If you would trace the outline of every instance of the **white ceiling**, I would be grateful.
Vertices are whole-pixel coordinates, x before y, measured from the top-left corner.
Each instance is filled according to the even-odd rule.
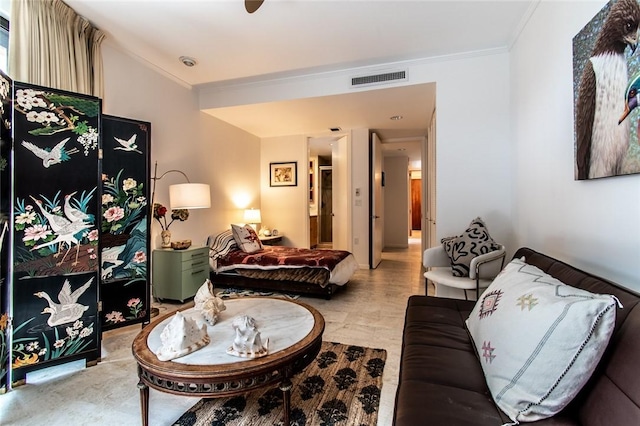
[[[242,0],[64,0],[67,4],[107,34],[108,41],[154,67],[184,85],[193,86],[210,83],[223,84],[239,80],[255,81],[415,59],[460,54],[479,50],[508,49],[540,0],[467,1],[291,0],[268,0],[253,14],[246,13]],[[216,109],[207,112],[259,137],[326,132],[329,126],[376,129],[385,142],[394,142],[392,147],[384,147],[387,153],[397,154],[399,146],[413,138],[420,140],[425,133],[435,104],[435,85],[419,85],[326,97]],[[179,56],[191,56],[198,62],[196,66],[188,68],[179,61]],[[391,115],[403,115],[403,120],[391,122]]]

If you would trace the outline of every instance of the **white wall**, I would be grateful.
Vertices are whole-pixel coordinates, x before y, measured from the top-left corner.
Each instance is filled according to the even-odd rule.
[[[524,244],[640,291],[640,175],[577,182],[573,180],[572,38],[606,2],[593,2],[540,2],[510,53],[498,51],[481,55],[406,62],[412,84],[437,82],[437,238],[460,232],[475,216],[483,216],[493,236],[512,252]],[[305,224],[288,221],[287,210],[301,208],[306,199],[306,173],[300,174],[297,188],[269,188],[268,183],[268,162],[284,160],[281,150],[270,153],[270,144],[198,111],[195,94],[144,66],[105,42],[103,51],[105,68],[104,113],[150,121],[152,125],[152,160],[158,160],[160,172],[176,167],[187,172],[191,180],[211,183],[213,208],[193,212],[189,221],[171,226],[176,239],[202,239],[211,231],[242,220],[242,213],[232,199],[244,193],[247,206],[262,205],[279,213],[262,216],[266,225],[288,231],[295,245],[305,246],[304,236],[297,233]],[[217,88],[213,93],[203,93],[197,101],[209,107],[261,101],[345,93],[352,70],[321,75],[310,84],[309,78],[280,82],[272,87]],[[352,132],[352,187],[368,187],[368,131]],[[364,260],[368,253],[368,199],[363,198],[361,208],[353,208],[353,237],[360,240],[352,249]],[[306,162],[306,142],[301,135],[288,142],[295,150],[284,153]],[[168,200],[168,185],[181,181],[179,175],[170,175],[158,183],[157,199],[165,204]]]
[[[578,267],[640,291],[640,175],[621,176],[587,181],[574,181],[574,159],[572,61],[572,39],[606,2],[541,2],[515,45],[511,54],[514,152],[512,172],[513,180],[513,219],[516,246],[525,245],[558,258]]]
[[[383,168],[385,174],[384,201],[384,247],[392,247],[399,248],[408,247],[409,221],[408,223],[409,194],[408,157],[404,156],[384,157]]]
[[[238,198],[244,199],[248,206],[260,206],[260,193],[259,138],[199,111],[195,94],[191,91],[162,76],[105,41],[103,48],[105,95],[103,102],[103,113],[151,122],[151,151],[152,161],[150,172],[153,176],[153,162],[158,161],[158,175],[173,168],[186,172],[191,182],[209,183],[211,187],[212,207],[208,209],[190,211],[190,218],[185,222],[174,222],[170,228],[173,240],[191,239],[194,245],[202,245],[208,234],[228,228],[230,223],[242,221],[242,208],[234,200]],[[168,185],[185,182],[180,174],[170,173],[157,183],[156,201],[168,206]],[[152,248],[160,245],[160,228],[155,219],[152,223]]]
[[[351,131],[351,160],[352,182],[351,194],[353,202],[352,211],[352,238],[353,242],[351,250],[359,265],[363,269],[369,268],[369,206],[370,202],[369,183],[369,129],[355,129]],[[356,196],[355,192],[358,187],[360,190],[360,195]]]
[[[261,205],[264,226],[275,227],[285,236],[283,244],[299,247],[309,247],[308,236],[309,229],[307,208],[308,204],[308,164],[307,135],[290,135],[286,136],[261,139],[260,150],[262,204]],[[351,221],[346,232],[353,237],[350,249],[362,269],[368,266],[368,207],[369,203],[368,184],[368,129],[356,129],[348,132],[351,155],[351,194],[346,197],[351,201]],[[298,187],[269,187],[269,162],[298,161]],[[359,198],[355,196],[355,188],[361,189]]]
[[[284,245],[299,247],[308,247],[309,243],[308,188],[308,159],[307,138],[302,135],[295,135],[271,138],[262,138],[260,148],[261,204],[263,226],[277,229],[284,236],[283,241]],[[293,162],[297,162],[297,186],[277,187],[269,187],[270,162]]]
[[[402,85],[436,82],[437,86],[437,192],[437,239],[462,232],[473,218],[482,216],[495,239],[511,248],[514,233],[511,218],[511,171],[508,165],[511,159],[511,144],[509,138],[509,53],[502,50],[460,56],[402,62],[400,66],[407,68],[410,81]],[[260,84],[219,86],[203,86],[199,98],[201,108],[212,108],[298,98],[354,92],[349,86],[350,76],[396,65],[382,64],[378,67],[352,69],[309,76],[286,78]],[[354,141],[352,148],[354,153],[352,176],[354,188],[364,182],[363,176],[369,177],[363,170],[368,161],[368,153],[356,158],[355,151],[360,149]],[[364,235],[356,235],[355,223],[368,222],[368,209],[353,209],[354,239],[359,238],[360,247],[353,245],[354,252],[362,250],[362,257],[366,253],[366,246],[362,248]],[[356,256],[360,264],[365,258]]]
[[[437,82],[436,199],[436,240],[462,232],[475,217],[482,216],[494,239],[512,248],[513,225],[511,221],[511,191],[509,162],[511,158],[511,146],[509,138],[509,89],[508,54],[492,55],[444,62],[420,67],[412,75],[421,72],[423,76]]]
[[[307,160],[306,139],[303,135],[261,140],[199,112],[193,102],[195,94],[148,69],[117,50],[105,44],[104,52],[106,88],[105,113],[152,121],[153,157],[158,160],[160,171],[176,168],[187,171],[192,181],[202,181],[211,183],[214,207],[209,210],[193,211],[190,220],[171,227],[175,239],[191,238],[195,241],[205,238],[208,233],[227,227],[229,222],[242,222],[242,211],[231,199],[244,191],[249,199],[247,206],[262,206],[264,226],[276,227],[286,235],[287,244],[306,247],[308,223],[300,213],[306,209],[307,175],[299,170],[298,187],[270,188],[268,182],[268,164],[273,161],[298,161],[300,168]],[[482,216],[496,239],[509,246],[512,231],[509,169],[505,166],[511,157],[508,136],[508,54],[504,52],[486,53],[482,56],[472,56],[407,62],[412,85],[436,81],[439,113],[437,117],[437,229],[438,237],[460,233],[475,216]],[[213,93],[200,93],[199,103],[211,106],[211,96],[215,97],[215,107],[238,101],[252,103],[253,94],[261,99],[271,96],[275,99],[299,96],[317,96],[348,91],[346,83],[352,70],[345,70],[343,74],[327,74],[308,85],[309,80],[288,82],[281,80],[271,88],[219,88]],[[359,264],[368,265],[368,191],[361,191],[361,205],[352,205],[352,243],[352,250]],[[368,188],[368,129],[352,130],[352,198],[354,188]],[[158,183],[157,199],[166,203],[169,184],[174,183],[167,177]]]

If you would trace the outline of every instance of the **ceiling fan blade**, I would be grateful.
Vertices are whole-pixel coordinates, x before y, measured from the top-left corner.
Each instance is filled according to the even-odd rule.
[[[256,11],[261,6],[264,1],[265,0],[245,0],[245,8],[248,13],[252,13]]]

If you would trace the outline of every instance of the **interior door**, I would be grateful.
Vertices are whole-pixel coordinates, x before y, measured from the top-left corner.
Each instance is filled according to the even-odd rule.
[[[422,188],[422,208],[425,213],[423,216],[424,220],[422,232],[422,250],[437,245],[436,236],[436,112],[434,111],[428,133],[427,137],[424,139],[422,153],[422,173],[424,184]]]
[[[333,192],[332,187],[333,179],[332,166],[320,166],[320,201],[319,205],[320,227],[320,244],[333,243]]]
[[[411,179],[411,230],[421,230],[421,218],[422,214],[421,209],[421,179]]]
[[[371,154],[371,162],[370,166],[371,176],[371,195],[370,218],[370,268],[375,269],[380,263],[382,259],[384,216],[383,208],[384,204],[383,195],[382,149],[381,142],[377,134],[372,133],[370,150]]]
[[[348,138],[345,136],[339,139],[333,144],[332,151],[332,201],[333,207],[332,236],[334,249],[351,251],[349,222],[351,218],[349,209],[350,179],[349,155]]]

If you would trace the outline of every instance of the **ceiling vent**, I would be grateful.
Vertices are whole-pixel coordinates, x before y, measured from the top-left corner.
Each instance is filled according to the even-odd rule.
[[[400,70],[402,71],[397,71],[385,73],[370,75],[354,77],[351,78],[351,87],[359,87],[365,85],[384,84],[388,82],[397,81],[407,80],[407,74],[406,70]]]

